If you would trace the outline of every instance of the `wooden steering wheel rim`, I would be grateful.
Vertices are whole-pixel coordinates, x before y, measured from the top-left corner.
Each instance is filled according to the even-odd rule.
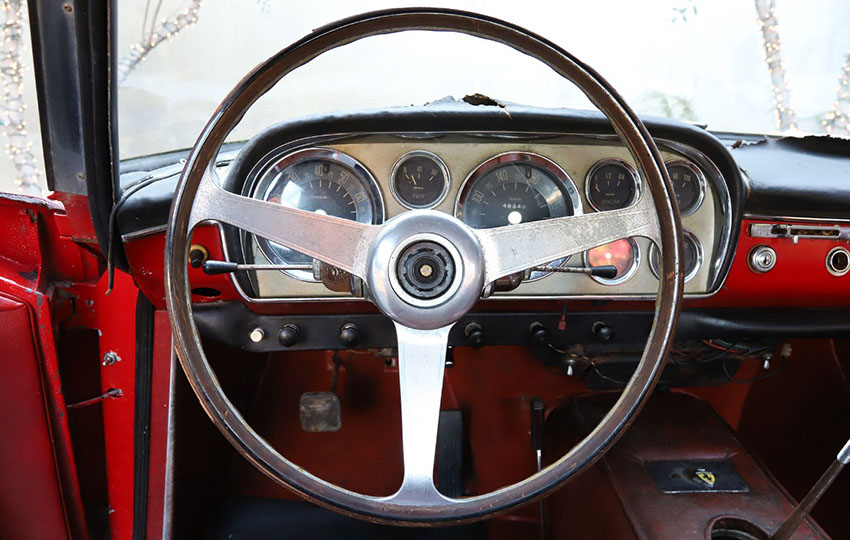
[[[477,520],[534,501],[560,486],[600,458],[637,416],[656,384],[675,333],[682,294],[682,227],[663,160],[647,129],[616,91],[595,71],[553,43],[515,25],[478,14],[445,9],[414,8],[379,11],[345,19],[319,29],[263,62],[242,79],[217,109],[194,145],[182,174],[171,209],[167,231],[165,261],[166,297],[176,352],[189,381],[205,411],[229,442],[251,463],[277,483],[318,504],[355,517],[394,525],[451,524]],[[223,142],[251,105],[288,73],[325,52],[366,37],[412,30],[446,31],[462,33],[501,43],[539,60],[576,85],[607,116],[644,175],[657,212],[662,246],[661,269],[655,316],[648,342],[635,372],[614,407],[587,437],[559,460],[533,476],[493,492],[437,507],[421,507],[411,504],[390,504],[330,484],[289,462],[252,430],[223,392],[205,357],[193,318],[187,268],[190,237],[189,225],[193,202],[203,176],[213,164]]]

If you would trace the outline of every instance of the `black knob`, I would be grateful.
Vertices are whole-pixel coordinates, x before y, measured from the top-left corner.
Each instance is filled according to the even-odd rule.
[[[469,323],[465,328],[464,332],[467,338],[471,344],[475,346],[479,346],[483,345],[484,341],[484,333],[482,327],[477,323]]]
[[[545,328],[543,324],[539,322],[533,322],[529,327],[529,335],[532,342],[539,343],[547,343],[549,340],[549,331]]]
[[[279,333],[279,342],[285,347],[290,347],[294,346],[297,342],[299,337],[299,331],[297,326],[293,324],[285,324],[281,329]]]
[[[345,323],[340,331],[339,338],[343,345],[344,345],[348,348],[352,348],[356,346],[360,343],[360,333],[358,327],[352,323]]]
[[[613,339],[615,335],[614,329],[601,321],[597,321],[592,325],[592,330],[594,334],[598,340],[603,342],[607,342]]]
[[[192,245],[190,249],[189,256],[190,265],[194,268],[201,268],[204,263],[208,257],[208,253],[206,249],[202,246],[198,245]]]

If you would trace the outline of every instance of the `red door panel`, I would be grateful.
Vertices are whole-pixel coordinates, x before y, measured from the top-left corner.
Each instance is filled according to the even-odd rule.
[[[69,537],[63,510],[61,492],[46,411],[35,338],[31,318],[26,304],[8,296],[0,295],[0,342],[2,349],[0,356],[0,422],[0,480],[0,538],[19,539],[59,539]]]

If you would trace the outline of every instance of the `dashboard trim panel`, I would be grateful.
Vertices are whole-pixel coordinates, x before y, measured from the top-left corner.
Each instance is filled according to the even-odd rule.
[[[587,133],[517,132],[512,133],[464,132],[445,132],[437,133],[369,131],[358,133],[340,133],[309,137],[293,141],[289,144],[275,148],[266,154],[264,161],[270,156],[294,152],[301,148],[343,143],[370,136],[387,136],[418,140],[439,138],[450,135],[472,135],[484,138],[534,140],[557,138],[578,144],[607,144],[620,141],[616,135]],[[659,148],[682,156],[696,163],[717,190],[721,223],[720,238],[715,252],[723,256],[716,256],[708,279],[709,291],[702,293],[684,293],[684,299],[706,299],[716,294],[721,289],[726,276],[719,273],[725,260],[733,255],[729,253],[729,244],[732,233],[732,203],[722,173],[705,154],[687,145],[670,140],[655,138]],[[256,290],[254,279],[249,272],[239,272],[233,275],[237,291],[247,303],[274,304],[283,302],[350,301],[362,300],[351,296],[329,296],[313,297],[285,296],[261,298],[249,295],[246,290]],[[550,295],[530,294],[495,295],[485,300],[651,300],[656,297],[654,293],[632,294],[583,294]],[[233,254],[225,227],[220,227],[226,253]],[[244,193],[253,189],[247,178],[240,190]],[[253,255],[245,252],[245,262],[253,262]],[[249,247],[249,243],[243,241],[242,246]],[[466,185],[470,173],[461,186]],[[244,237],[249,236],[243,231],[239,231]],[[229,173],[227,182],[233,181]]]

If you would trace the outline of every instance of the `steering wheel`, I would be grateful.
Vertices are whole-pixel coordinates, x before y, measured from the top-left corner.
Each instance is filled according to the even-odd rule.
[[[452,10],[415,8],[374,12],[340,21],[317,30],[268,59],[243,78],[220,105],[200,135],[186,163],[170,213],[166,243],[165,270],[168,309],[176,351],[193,390],[215,425],[241,454],[274,481],[319,504],[355,517],[397,525],[455,523],[475,520],[542,497],[599,459],[634,419],[654,387],[675,332],[683,285],[681,258],[682,227],[662,157],[644,125],[604,78],[555,44],[513,24],[477,14]],[[222,143],[249,107],[285,75],[325,52],[369,36],[414,30],[452,31],[502,43],[540,61],[575,84],[606,116],[635,160],[649,188],[639,201],[625,209],[550,219],[476,231],[449,214],[425,210],[410,210],[379,225],[369,225],[244,197],[222,189],[213,167]],[[223,392],[205,356],[193,318],[187,269],[191,232],[200,222],[224,222],[308,255],[364,279],[373,303],[394,322],[397,333],[404,473],[401,487],[390,497],[375,497],[353,492],[316,477],[284,458],[251,428]],[[613,408],[590,434],[559,460],[525,480],[483,495],[454,499],[440,494],[432,481],[448,331],[478,301],[485,285],[499,278],[629,236],[646,236],[661,246],[661,272],[653,325],[638,367]],[[408,249],[441,254],[432,258],[447,277],[448,289],[437,298],[417,297],[415,287],[405,286]]]

